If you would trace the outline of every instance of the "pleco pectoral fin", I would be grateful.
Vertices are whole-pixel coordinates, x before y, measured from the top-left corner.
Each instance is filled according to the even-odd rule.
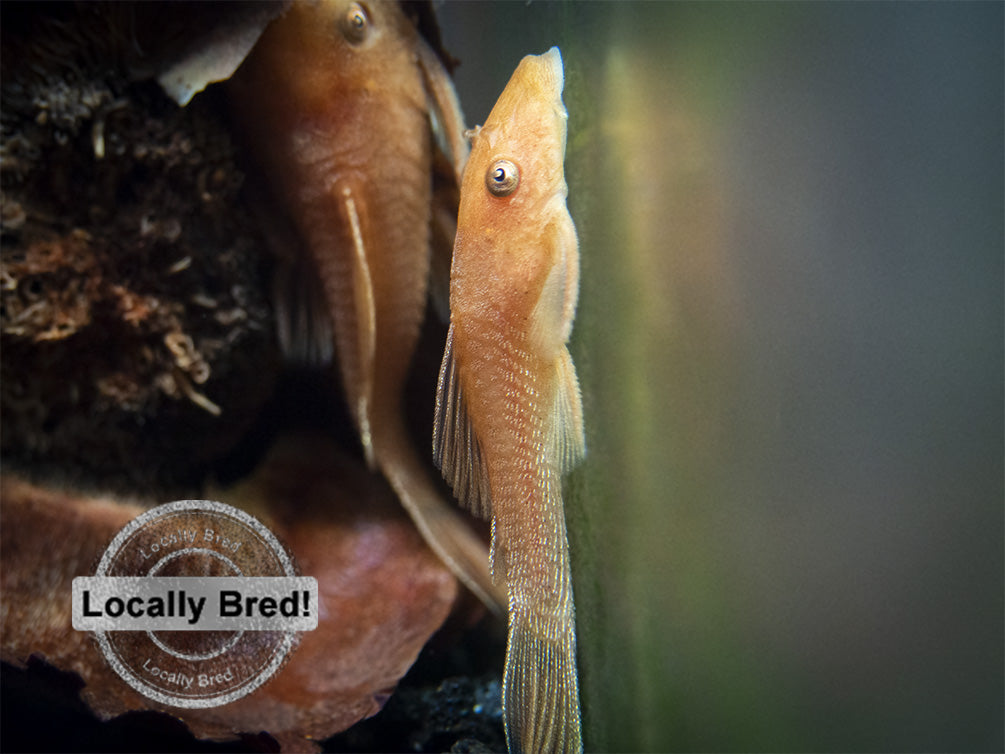
[[[551,219],[543,228],[542,243],[553,250],[552,263],[532,314],[531,341],[541,354],[550,357],[557,356],[560,347],[567,342],[571,333],[578,297],[578,242],[572,221],[560,197],[556,197]]]
[[[478,440],[470,421],[456,361],[454,357],[454,330],[451,324],[448,334],[437,386],[433,433],[433,455],[434,461],[453,490],[460,504],[475,515],[487,519],[492,516],[492,505],[486,465],[482,456]]]
[[[291,260],[281,260],[277,265],[273,283],[277,334],[281,351],[286,362],[293,365],[314,368],[329,368],[334,359],[334,337],[331,319],[317,275],[317,271],[313,264],[309,263],[307,255],[301,255]]]
[[[373,286],[357,201],[348,186],[341,186],[339,197],[352,235],[352,266],[353,296],[356,319],[356,356],[358,360],[359,384],[354,388],[355,402],[353,407],[359,427],[360,438],[368,465],[373,469],[375,462],[371,428],[371,415],[375,376],[376,314]]]
[[[563,346],[561,355],[556,364],[556,392],[552,418],[552,437],[554,458],[558,459],[559,474],[564,474],[572,470],[585,456],[586,446],[581,393],[574,365],[569,350]]]

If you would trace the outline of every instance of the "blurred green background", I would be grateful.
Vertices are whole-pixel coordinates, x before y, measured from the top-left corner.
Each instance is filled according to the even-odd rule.
[[[754,4],[750,3],[445,3],[436,5],[447,48],[463,62],[455,76],[469,124],[481,123],[521,57],[560,44],[566,62],[569,206],[580,232],[583,278],[573,345],[587,409],[589,460],[569,479],[567,501],[577,601],[587,749],[599,751],[1003,751],[1003,707],[1003,19],[1002,3]]]

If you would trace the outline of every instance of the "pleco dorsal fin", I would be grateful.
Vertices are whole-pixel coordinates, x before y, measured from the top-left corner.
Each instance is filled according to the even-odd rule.
[[[453,324],[449,329],[438,381],[433,432],[433,453],[434,461],[452,488],[460,504],[477,516],[487,519],[492,517],[492,509],[487,470],[476,435],[470,423],[456,363],[453,354]]]
[[[370,423],[375,376],[376,318],[373,285],[364,242],[360,219],[355,200],[349,187],[344,185],[341,190],[343,204],[352,234],[353,244],[352,286],[357,328],[357,354],[360,384],[353,408],[359,424],[360,438],[368,465],[373,469],[375,462]]]
[[[570,354],[567,348],[563,347],[557,363],[556,395],[553,409],[552,426],[553,458],[557,459],[559,474],[565,474],[572,470],[583,458],[586,452],[585,434],[581,394],[575,368]]]

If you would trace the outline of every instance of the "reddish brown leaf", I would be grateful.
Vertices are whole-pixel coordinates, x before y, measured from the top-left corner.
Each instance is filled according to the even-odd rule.
[[[219,738],[266,730],[287,749],[310,746],[308,740],[327,737],[378,711],[428,639],[446,618],[459,592],[454,578],[425,545],[385,483],[320,438],[281,441],[251,480],[227,492],[214,493],[218,499],[249,510],[270,527],[291,551],[302,572],[319,580],[320,618],[317,630],[304,633],[286,665],[266,684],[248,696],[224,706],[200,710],[167,708],[136,693],[108,667],[91,636],[71,628],[71,581],[74,576],[90,575],[106,546],[119,529],[144,508],[99,497],[84,498],[46,489],[7,476],[2,483],[2,551],[0,557],[2,660],[23,665],[34,652],[59,669],[76,671],[86,683],[81,696],[100,717],[108,718],[133,709],[158,709],[181,718],[198,737]]]

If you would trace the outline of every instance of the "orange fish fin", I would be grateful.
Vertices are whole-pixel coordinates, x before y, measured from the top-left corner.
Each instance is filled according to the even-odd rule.
[[[556,380],[557,385],[552,417],[553,458],[557,458],[559,474],[567,473],[582,460],[586,452],[585,431],[580,387],[573,362],[568,349],[564,347],[556,364],[557,373]]]
[[[554,249],[554,256],[539,298],[532,313],[531,340],[540,353],[550,356],[558,353],[560,347],[567,342],[570,336],[578,298],[579,278],[578,255],[578,241],[574,225],[564,203],[564,195],[557,195],[553,201],[551,215],[542,232],[543,247]]]
[[[477,437],[470,422],[456,362],[453,353],[453,325],[449,329],[438,381],[433,432],[433,453],[434,461],[452,488],[460,504],[477,516],[487,519],[493,515],[487,470]]]
[[[576,644],[571,615],[567,626],[548,626],[529,611],[516,609],[510,612],[507,650],[503,684],[503,707],[509,752],[559,752],[571,754],[582,752],[581,724],[576,661]]]
[[[355,390],[355,404],[352,408],[356,416],[363,450],[369,466],[373,469],[375,462],[371,428],[371,415],[375,376],[376,324],[376,310],[372,279],[365,244],[359,209],[349,186],[342,186],[340,199],[352,234],[353,247],[352,262],[352,286],[357,328],[356,337],[356,356],[359,368],[360,383]]]

